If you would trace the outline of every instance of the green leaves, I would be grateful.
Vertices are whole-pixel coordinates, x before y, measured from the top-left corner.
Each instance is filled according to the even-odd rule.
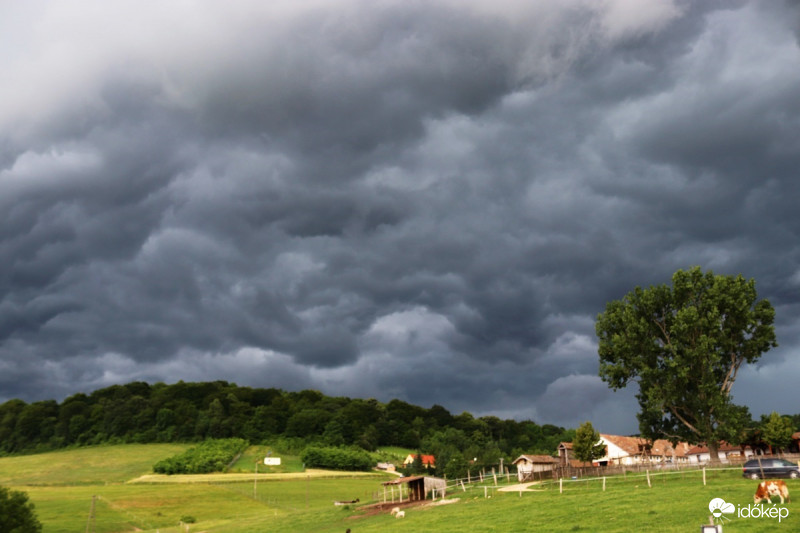
[[[754,362],[771,347],[777,346],[773,327],[774,310],[767,300],[757,300],[754,281],[738,276],[716,275],[694,267],[687,271],[679,270],[672,276],[672,286],[663,285],[642,289],[637,287],[620,300],[609,302],[597,319],[596,330],[599,339],[600,375],[612,388],[619,389],[634,381],[639,384],[640,428],[645,436],[688,440],[692,442],[710,441],[735,437],[729,429],[740,427],[741,409],[731,403],[730,392],[741,364]]]
[[[35,514],[34,506],[29,500],[28,496],[25,492],[10,490],[4,487],[0,487],[0,531],[4,532],[19,533],[38,533],[42,531],[42,526]]]
[[[791,444],[794,427],[791,420],[787,417],[782,416],[773,411],[768,417],[762,417],[762,421],[760,425],[763,440],[772,447],[785,448]]]
[[[307,467],[351,471],[369,471],[373,465],[373,461],[369,453],[361,450],[333,447],[322,447],[312,446],[306,448],[300,457]]]
[[[239,454],[248,446],[248,442],[242,439],[234,438],[230,439],[214,439],[208,440],[182,453],[156,463],[153,468],[154,472],[166,474],[192,474],[218,472],[223,471],[234,459]]]
[[[572,441],[572,447],[575,458],[584,462],[589,462],[602,457],[606,454],[605,445],[601,442],[599,433],[595,431],[592,424],[587,421],[579,426]]]

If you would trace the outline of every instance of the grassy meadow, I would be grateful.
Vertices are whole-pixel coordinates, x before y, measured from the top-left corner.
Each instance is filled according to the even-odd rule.
[[[604,532],[654,531],[671,532],[697,531],[709,516],[708,501],[717,497],[742,508],[750,504],[757,482],[742,478],[740,469],[707,471],[707,485],[703,485],[701,471],[651,475],[651,486],[643,476],[608,477],[605,492],[601,480],[565,480],[562,494],[556,482],[531,486],[529,491],[500,492],[493,482],[450,491],[450,504],[408,508],[404,519],[395,519],[385,512],[370,514],[364,506],[372,497],[383,497],[381,482],[389,478],[386,474],[353,474],[298,470],[293,458],[286,459],[284,472],[267,473],[260,464],[257,478],[252,469],[265,450],[253,446],[232,466],[230,474],[191,476],[159,476],[159,482],[147,482],[153,463],[185,449],[189,445],[154,444],[92,447],[28,456],[0,458],[0,485],[28,492],[46,533],[86,532],[111,533],[142,531],[150,533],[186,533],[178,524],[182,518],[193,517],[187,531],[200,533],[299,532],[342,532],[349,528],[355,533],[405,531],[442,533],[471,531]],[[723,522],[725,533],[800,531],[800,504],[789,504],[789,516],[783,520],[732,516]],[[359,505],[333,506],[333,501],[360,499]],[[786,480],[791,491],[800,494],[800,480]],[[94,497],[94,522],[88,522]]]

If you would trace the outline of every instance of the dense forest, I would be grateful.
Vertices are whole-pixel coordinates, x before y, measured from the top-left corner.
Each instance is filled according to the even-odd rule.
[[[380,446],[400,446],[436,455],[443,462],[477,458],[479,464],[496,464],[502,457],[508,462],[522,453],[554,454],[559,442],[572,440],[575,431],[551,425],[540,425],[531,421],[502,420],[493,416],[475,417],[466,411],[455,416],[438,404],[426,409],[398,400],[382,403],[376,400],[326,396],[315,390],[288,392],[279,389],[242,387],[223,381],[198,383],[152,384],[137,382],[104,388],[89,394],[76,394],[59,403],[53,400],[30,403],[15,399],[0,405],[0,455],[52,450],[72,446],[111,443],[191,442],[232,437],[245,439],[252,443],[266,443],[300,451],[309,444],[329,446],[356,446],[372,452]]]

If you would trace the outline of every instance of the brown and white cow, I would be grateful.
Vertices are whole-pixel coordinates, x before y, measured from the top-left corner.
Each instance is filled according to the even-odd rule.
[[[790,502],[789,493],[786,483],[782,480],[771,480],[767,481],[762,481],[758,486],[754,496],[754,503],[757,504],[763,501],[770,503],[772,496],[780,496],[781,505],[785,500]]]

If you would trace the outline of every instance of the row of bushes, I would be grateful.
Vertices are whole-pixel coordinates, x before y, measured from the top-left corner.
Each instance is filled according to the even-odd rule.
[[[189,474],[219,472],[224,470],[249,444],[246,440],[238,438],[230,439],[216,439],[208,440],[195,447],[175,456],[159,461],[152,467],[156,473],[171,474]]]
[[[307,447],[302,454],[301,458],[306,467],[331,469],[335,470],[358,471],[369,471],[375,463],[368,452],[351,449],[330,447]]]

